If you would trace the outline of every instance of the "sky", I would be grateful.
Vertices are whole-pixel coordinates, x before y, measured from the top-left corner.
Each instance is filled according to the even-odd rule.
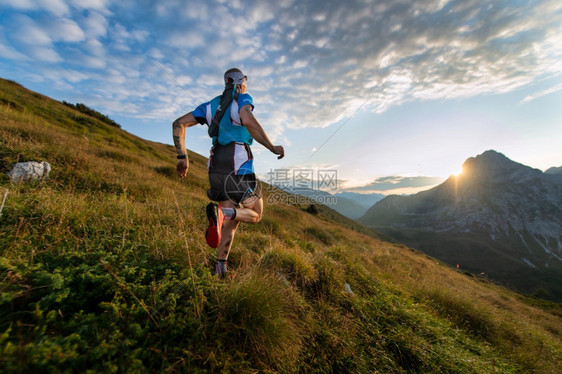
[[[359,0],[193,1],[171,0],[0,0],[0,76],[60,101],[85,104],[109,116],[129,132],[148,140],[172,144],[171,121],[223,92],[223,71],[238,66],[248,77],[248,89],[255,102],[254,113],[274,143],[285,146],[286,157],[280,161],[259,144],[253,145],[257,175],[273,184],[279,174],[294,176],[310,169],[317,183],[326,170],[337,175],[337,189],[361,192],[411,193],[426,189],[459,172],[464,161],[492,148],[517,162],[542,170],[562,164],[562,3],[558,0],[424,0]],[[187,148],[207,157],[211,145],[204,126],[198,126],[187,130]]]

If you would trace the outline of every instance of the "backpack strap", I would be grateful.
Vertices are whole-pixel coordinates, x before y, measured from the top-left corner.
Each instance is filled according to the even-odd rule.
[[[219,104],[211,122],[208,129],[208,135],[213,138],[214,137],[218,138],[219,132],[220,123],[227,109],[230,108],[232,101],[238,98],[238,92],[235,91],[235,87],[234,83],[229,81],[226,85],[224,90],[220,98]]]

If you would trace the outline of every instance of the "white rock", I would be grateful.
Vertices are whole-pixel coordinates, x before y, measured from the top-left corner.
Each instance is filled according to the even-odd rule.
[[[47,162],[35,162],[31,161],[29,162],[17,163],[8,174],[13,182],[18,182],[38,180],[43,179],[48,177],[51,170],[51,165]]]

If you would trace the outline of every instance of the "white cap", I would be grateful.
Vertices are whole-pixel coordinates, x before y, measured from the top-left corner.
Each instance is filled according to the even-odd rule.
[[[235,84],[243,84],[244,82],[244,78],[248,79],[247,78],[241,70],[234,68],[230,69],[226,72],[225,73],[224,77],[225,85],[227,84],[230,79]]]

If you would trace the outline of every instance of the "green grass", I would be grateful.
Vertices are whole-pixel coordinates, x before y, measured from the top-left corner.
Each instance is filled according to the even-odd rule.
[[[220,282],[211,275],[216,253],[205,245],[206,159],[192,152],[190,173],[185,181],[176,177],[173,147],[137,138],[112,125],[30,91],[8,81],[0,80],[0,199],[8,191],[0,222],[0,372],[221,372],[456,373],[555,373],[562,365],[562,309],[560,305],[530,298],[456,271],[417,251],[381,240],[377,234],[320,205],[312,214],[305,206],[266,205],[261,223],[240,226],[228,264],[234,277]],[[50,161],[53,170],[48,180],[27,184],[13,184],[5,174],[16,161]]]

